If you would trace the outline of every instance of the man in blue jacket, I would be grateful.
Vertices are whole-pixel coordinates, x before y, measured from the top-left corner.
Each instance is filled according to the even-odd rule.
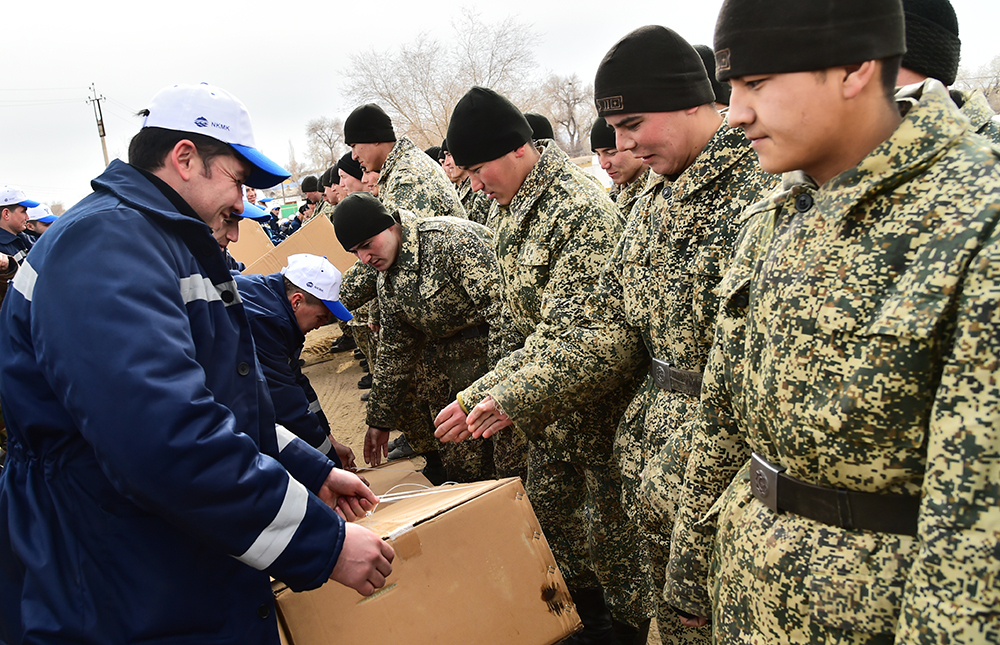
[[[278,183],[289,174],[256,150],[246,107],[223,89],[204,85],[167,87],[152,99],[143,127],[130,144],[128,165],[116,160],[92,184],[95,191],[53,224],[22,265],[0,311],[0,394],[9,435],[7,464],[0,478],[0,641],[10,644],[164,642],[279,643],[269,574],[296,589],[315,588],[330,578],[370,595],[385,583],[394,553],[372,532],[343,520],[361,515],[376,499],[359,480],[274,423],[273,409],[256,359],[247,315],[210,226],[243,207],[242,184],[264,188]]]
[[[354,468],[354,451],[332,437],[330,426],[309,380],[301,371],[299,359],[307,333],[329,322],[331,315],[345,322],[353,317],[338,300],[341,274],[325,257],[305,253],[288,256],[288,265],[278,274],[234,276],[248,316],[256,348],[256,353],[269,388],[277,422],[337,463],[341,467]]]
[[[39,202],[28,200],[23,192],[15,186],[2,186],[0,190],[0,252],[13,257],[18,266],[32,247],[33,240],[24,233],[27,228],[28,218],[27,209],[39,206]]]

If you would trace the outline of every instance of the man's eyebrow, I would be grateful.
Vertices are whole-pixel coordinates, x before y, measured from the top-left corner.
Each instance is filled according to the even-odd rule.
[[[625,127],[643,119],[641,115],[629,115],[631,116],[625,117],[616,123],[612,124],[612,127]]]

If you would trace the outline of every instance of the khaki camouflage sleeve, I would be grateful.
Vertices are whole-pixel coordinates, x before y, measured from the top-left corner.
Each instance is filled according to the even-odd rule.
[[[342,277],[342,282],[339,294],[339,301],[350,311],[354,311],[366,303],[376,298],[377,294],[377,271],[373,268],[358,261],[345,272]]]
[[[508,377],[494,386],[489,392],[526,436],[536,436],[554,421],[579,408],[582,404],[623,384],[643,363],[646,356],[641,337],[627,326],[623,316],[604,316],[604,311],[622,309],[620,298],[610,296],[600,289],[600,276],[620,237],[621,227],[612,212],[590,213],[584,211],[572,225],[572,230],[560,248],[549,249],[555,257],[549,268],[549,279],[541,296],[541,321],[526,339],[521,364]]]
[[[367,407],[366,421],[368,425],[381,428],[396,428],[398,411],[403,408],[403,403],[412,375],[426,343],[426,338],[422,333],[405,323],[398,320],[396,316],[383,311],[381,315],[382,325],[379,335],[378,359],[375,363],[371,393]]]
[[[942,381],[936,393],[927,446],[927,461],[918,529],[920,549],[907,581],[895,642],[909,645],[939,643],[965,644],[992,642],[1000,632],[1000,384],[996,378],[1000,357],[1000,232],[994,232],[992,239],[973,262],[960,297],[954,343],[943,369]]]
[[[739,244],[736,259],[720,285],[721,303],[715,326],[715,341],[710,351],[703,378],[700,415],[691,438],[691,451],[680,493],[680,501],[672,534],[665,597],[675,608],[703,617],[710,617],[712,608],[708,586],[708,574],[716,533],[716,517],[712,512],[715,503],[749,459],[750,452],[732,411],[730,388],[742,375],[744,336],[748,300],[750,271],[755,261],[754,252],[763,245],[752,226],[744,232],[745,239]]]

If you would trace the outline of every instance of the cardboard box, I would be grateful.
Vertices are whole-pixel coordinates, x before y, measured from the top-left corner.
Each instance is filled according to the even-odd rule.
[[[274,583],[279,622],[289,645],[315,645],[331,643],[405,643],[409,645],[552,645],[581,627],[579,617],[519,478],[445,486],[394,503],[381,503],[372,515],[358,521],[389,541],[397,553],[386,586],[368,598],[332,581],[316,590],[296,594],[280,583]]]
[[[270,251],[275,248],[267,234],[261,227],[258,222],[250,219],[242,219],[239,224],[239,239],[235,242],[231,242],[227,247],[231,255],[237,260],[248,266]]]
[[[433,488],[433,484],[419,471],[425,463],[424,457],[414,457],[414,458],[393,460],[376,467],[359,469],[358,474],[362,476],[368,481],[370,489],[378,496],[415,491]]]
[[[288,256],[298,253],[307,253],[324,256],[343,273],[355,263],[357,259],[354,255],[344,250],[336,236],[332,223],[324,216],[316,216],[288,238],[248,265],[243,274],[270,274],[278,272],[286,265]]]

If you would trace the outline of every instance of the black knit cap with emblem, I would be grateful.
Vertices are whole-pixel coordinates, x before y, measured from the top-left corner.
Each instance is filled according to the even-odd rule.
[[[903,0],[905,18],[906,50],[901,66],[939,81],[949,86],[955,83],[959,66],[961,50],[958,20],[954,9],[949,0]]]
[[[600,63],[594,82],[594,92],[598,115],[604,117],[616,114],[627,114],[641,112],[666,112],[686,109],[714,102],[715,97],[708,75],[699,55],[687,41],[675,32],[665,27],[650,25],[634,30],[613,46]]]
[[[377,198],[367,192],[359,191],[345,197],[335,208],[332,215],[332,219],[337,237],[344,249],[349,251],[370,238],[393,226],[396,222]]]
[[[377,104],[366,104],[357,108],[349,115],[344,124],[344,135],[346,144],[392,142],[397,141],[390,118]]]
[[[491,89],[475,86],[468,91],[456,105],[451,116],[446,137],[449,151],[457,165],[466,167],[494,160],[520,147],[532,138],[532,129],[522,112],[506,98]]]
[[[719,14],[715,31],[716,75],[721,82],[739,76],[815,71],[900,55],[906,52],[902,0],[725,0]]]

